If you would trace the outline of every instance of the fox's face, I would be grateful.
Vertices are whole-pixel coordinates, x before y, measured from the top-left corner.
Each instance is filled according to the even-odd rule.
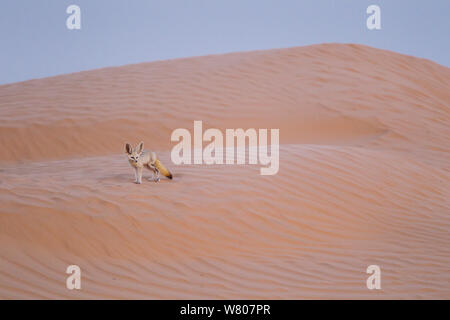
[[[137,163],[140,157],[143,150],[143,142],[140,142],[134,150],[128,142],[126,145],[126,152],[128,155],[128,159],[133,162]]]

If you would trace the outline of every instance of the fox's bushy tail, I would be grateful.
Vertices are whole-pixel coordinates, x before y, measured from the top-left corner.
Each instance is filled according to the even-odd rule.
[[[174,178],[173,177],[169,170],[166,168],[164,166],[159,160],[160,159],[156,159],[155,164],[155,166],[161,174],[170,179]]]

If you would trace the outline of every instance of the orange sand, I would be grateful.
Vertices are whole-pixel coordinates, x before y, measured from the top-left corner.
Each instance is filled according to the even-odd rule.
[[[296,48],[228,54],[148,63],[90,71],[0,86],[0,298],[261,298],[265,299],[332,298],[450,298],[450,69],[427,60],[358,45],[327,44]],[[192,130],[193,120],[202,120],[205,128],[280,128],[280,170],[276,176],[260,176],[259,165],[174,166],[170,160],[170,133],[178,127]],[[124,153],[124,142],[136,143],[142,139],[174,173],[174,181],[164,180],[157,184],[144,179],[142,186],[133,184],[134,175]],[[67,265],[78,264],[82,271],[82,291],[68,291],[65,286]],[[374,263],[382,269],[382,291],[367,290],[365,268]]]

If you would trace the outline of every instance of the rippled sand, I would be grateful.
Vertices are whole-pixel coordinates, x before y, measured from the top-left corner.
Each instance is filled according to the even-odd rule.
[[[156,62],[102,69],[0,86],[0,298],[168,298],[172,299],[225,298],[297,299],[302,298],[427,298],[450,299],[450,69],[430,61],[358,45],[325,44],[306,47],[230,54]],[[260,165],[175,166],[170,160],[170,133],[177,128],[192,129],[194,120],[202,120],[205,128],[280,128],[280,170],[276,176],[260,176]],[[124,143],[141,141],[157,153],[174,175],[174,179],[136,185],[124,152]],[[78,264],[82,271],[82,291],[66,290],[66,266]],[[380,265],[382,274],[381,291],[366,289],[366,267],[373,264]]]

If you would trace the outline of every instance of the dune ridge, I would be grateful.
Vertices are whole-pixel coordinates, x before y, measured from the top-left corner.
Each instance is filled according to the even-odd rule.
[[[0,202],[0,298],[139,298],[225,298],[297,299],[302,298],[450,298],[450,156],[450,90],[450,69],[430,61],[360,45],[326,44],[304,47],[226,54],[155,62],[94,70],[0,86]],[[260,176],[259,165],[174,166],[170,160],[170,133],[177,128],[192,130],[193,120],[202,120],[205,128],[280,128],[280,170],[276,176]],[[124,156],[124,142],[136,143],[142,139],[174,173],[174,181],[162,180],[158,185],[145,179],[142,185],[133,184],[133,173]],[[77,263],[82,269],[82,291],[70,291],[65,288],[66,266]],[[367,290],[365,268],[374,263],[382,268],[382,291]]]

